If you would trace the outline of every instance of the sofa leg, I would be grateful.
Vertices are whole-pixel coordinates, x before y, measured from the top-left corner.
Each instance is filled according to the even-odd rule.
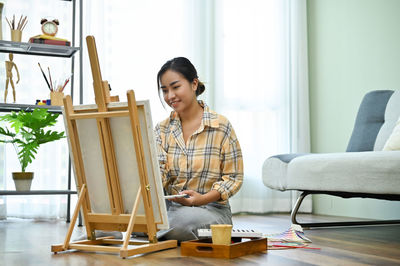
[[[297,224],[302,226],[304,225],[300,223],[296,220],[296,216],[301,205],[301,204],[306,196],[310,194],[310,193],[303,191],[297,200],[295,205],[291,213],[291,218],[292,224]]]
[[[295,205],[291,213],[291,218],[292,224],[297,224],[301,226],[305,229],[307,229],[313,227],[321,227],[350,226],[371,225],[375,225],[396,224],[400,224],[400,220],[376,220],[370,221],[372,220],[359,221],[337,222],[312,223],[301,223],[297,221],[296,216],[300,207],[301,204],[306,196],[310,194],[319,194],[317,193],[312,193],[307,191],[303,191],[297,200]]]

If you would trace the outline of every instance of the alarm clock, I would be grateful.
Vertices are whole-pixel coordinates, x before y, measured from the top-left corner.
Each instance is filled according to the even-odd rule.
[[[58,30],[59,21],[57,19],[51,20],[52,21],[46,19],[42,19],[41,21],[41,25],[42,25],[41,29],[43,33],[43,34],[51,36],[55,36],[57,34]]]

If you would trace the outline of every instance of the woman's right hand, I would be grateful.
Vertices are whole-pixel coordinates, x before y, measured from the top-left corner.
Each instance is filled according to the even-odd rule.
[[[185,197],[181,198],[176,198],[170,199],[170,200],[181,204],[185,206],[200,206],[208,204],[208,203],[216,201],[220,199],[220,193],[216,190],[212,190],[205,194],[201,194],[193,190],[185,190],[180,192],[180,194],[186,194],[190,197],[186,198]]]

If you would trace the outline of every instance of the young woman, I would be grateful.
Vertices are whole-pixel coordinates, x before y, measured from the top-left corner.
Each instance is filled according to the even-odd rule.
[[[198,78],[196,69],[189,60],[183,57],[178,57],[166,62],[159,71],[157,77],[158,89],[164,100],[173,110],[168,118],[156,125],[156,140],[159,150],[159,161],[164,189],[167,195],[187,194],[186,197],[168,199],[167,203],[169,224],[172,229],[164,237],[168,239],[175,239],[181,241],[197,239],[197,228],[209,228],[211,224],[232,224],[232,216],[228,200],[233,195],[240,189],[243,179],[243,165],[241,149],[231,124],[225,117],[214,112],[203,102],[197,100],[197,96],[204,92],[205,86]]]

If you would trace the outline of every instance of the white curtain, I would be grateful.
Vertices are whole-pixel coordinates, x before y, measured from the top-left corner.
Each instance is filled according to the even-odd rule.
[[[290,102],[289,104],[290,108],[290,152],[295,153],[305,153],[310,152],[310,132],[309,109],[308,70],[307,17],[307,7],[306,0],[288,0],[290,14],[289,39],[290,50],[289,54],[290,66],[290,76],[289,80]],[[308,196],[303,202],[299,211],[302,212],[312,212],[312,196]],[[292,190],[291,195],[291,205],[293,206],[300,193]]]
[[[258,213],[290,211],[297,193],[274,191],[265,187],[262,182],[261,172],[263,161],[271,155],[292,152],[309,152],[308,94],[306,0],[272,0],[267,1],[257,0],[230,0],[228,1],[217,1],[216,12],[216,24],[220,25],[216,34],[217,43],[215,57],[217,62],[216,75],[215,107],[218,112],[226,115],[233,125],[240,141],[243,153],[245,174],[243,186],[239,193],[230,200],[233,212],[249,212]],[[308,212],[311,208],[311,203],[308,199],[301,210]]]
[[[230,200],[234,212],[259,212],[290,211],[295,195],[270,190],[263,185],[261,179],[261,167],[264,160],[274,154],[292,152],[307,152],[309,148],[308,115],[306,5],[304,0],[293,1],[287,0],[206,0],[202,1],[190,0],[109,1],[103,0],[85,0],[83,4],[83,36],[95,35],[103,79],[108,80],[112,87],[111,95],[120,95],[121,101],[126,101],[126,90],[134,89],[138,100],[149,99],[154,124],[168,116],[169,110],[164,109],[158,99],[156,83],[156,74],[162,64],[173,57],[182,56],[188,57],[198,69],[200,79],[206,83],[206,93],[202,98],[215,110],[228,117],[235,129],[243,150],[245,169],[245,180],[242,190]],[[40,196],[20,197],[10,196],[2,200],[7,203],[7,215],[22,217],[65,217],[65,196]],[[37,163],[35,172],[46,171],[47,179],[40,178],[41,185],[33,183],[33,189],[65,189],[66,171],[64,155],[67,148],[65,142],[48,148],[59,156],[59,166],[52,162],[53,158],[44,158],[42,163]],[[18,56],[15,62],[26,68],[21,75],[33,85],[23,85],[25,102],[37,98],[46,97],[47,92],[38,71],[34,72],[38,59],[33,56],[32,62],[26,66]],[[83,103],[94,103],[92,79],[86,45],[84,40],[83,52]],[[64,15],[47,12],[58,18],[63,18],[62,24],[69,25],[69,2],[48,0],[49,10],[64,10]],[[12,181],[8,176],[12,167],[10,163],[12,151],[6,151],[0,183],[0,187],[6,182],[7,189],[13,189]],[[26,4],[23,13],[20,5],[8,13],[44,14],[43,10]],[[25,37],[39,34],[39,14],[35,17]],[[70,62],[53,60],[45,64],[54,64],[54,68],[64,69]],[[75,77],[75,97],[78,93],[79,77],[77,73]],[[60,37],[72,38],[70,32],[59,33]],[[4,209],[0,197],[0,216]],[[48,150],[41,150],[41,155],[48,154]],[[60,4],[67,5],[63,8],[53,7]]]
[[[103,80],[107,80],[111,86],[111,95],[119,95],[121,101],[126,101],[126,91],[134,89],[137,100],[149,99],[154,123],[160,121],[169,115],[170,110],[165,110],[158,97],[156,74],[163,64],[168,60],[178,56],[184,56],[190,58],[196,66],[202,66],[202,56],[197,56],[203,54],[196,43],[199,39],[193,29],[197,27],[193,8],[197,1],[177,0],[124,1],[88,0],[84,2],[84,23],[83,36],[91,35],[95,36],[99,57]],[[87,53],[86,42],[84,41],[83,55],[84,61],[83,65],[84,69],[84,103],[94,103],[94,96],[90,66]]]

